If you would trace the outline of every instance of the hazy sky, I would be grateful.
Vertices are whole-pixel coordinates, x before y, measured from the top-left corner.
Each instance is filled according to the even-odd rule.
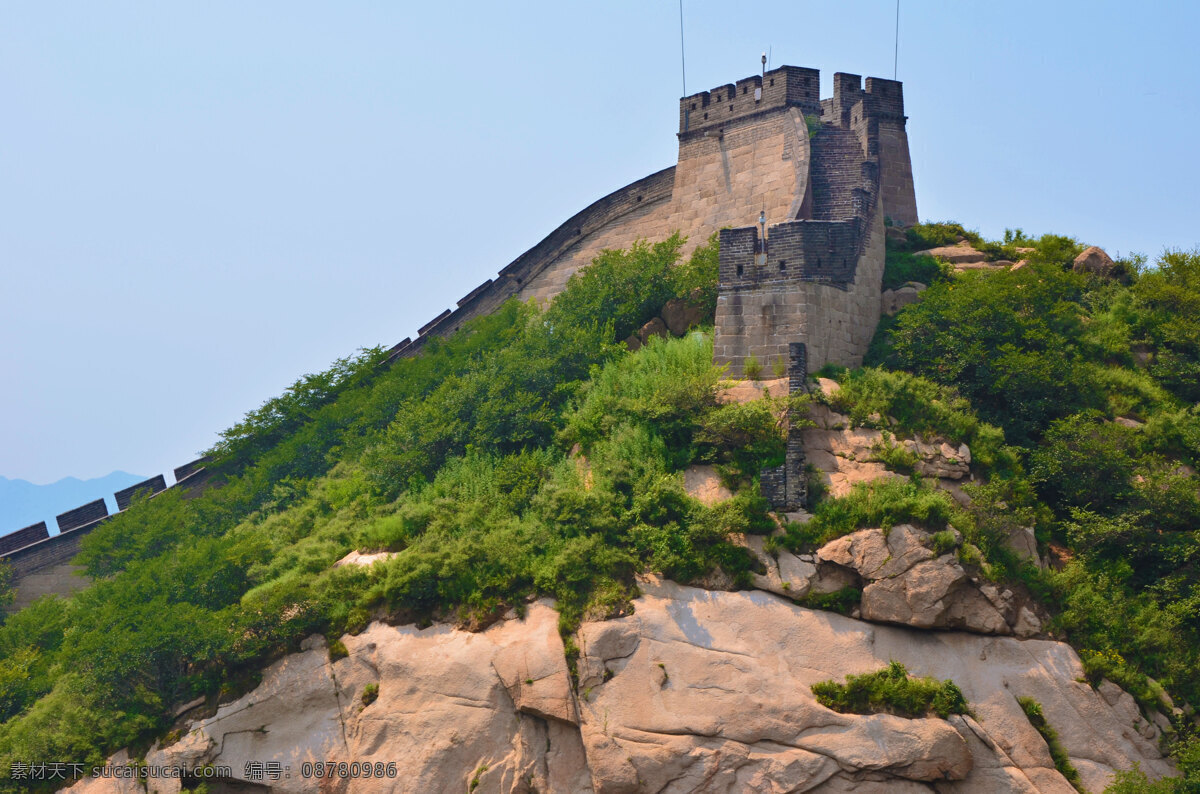
[[[69,475],[88,478],[119,469],[153,475],[190,460],[230,424],[299,377],[363,346],[395,344],[595,198],[674,162],[681,81],[677,1],[557,3],[5,2],[0,9],[0,271],[0,475],[45,482]],[[1199,4],[1140,2],[905,2],[901,9],[899,58],[920,216],[957,220],[995,237],[1007,226],[1072,234],[1116,253],[1198,245]],[[772,63],[819,67],[826,96],[835,71],[892,77],[895,10],[893,1],[722,3],[684,0],[688,91],[700,91],[759,72],[759,53],[771,47]]]

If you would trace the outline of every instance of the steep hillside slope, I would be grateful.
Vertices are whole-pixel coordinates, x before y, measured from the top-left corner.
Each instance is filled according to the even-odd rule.
[[[87,537],[79,560],[95,583],[67,599],[47,599],[8,617],[0,631],[0,768],[6,790],[57,789],[69,781],[32,777],[38,760],[149,763],[214,764],[182,779],[155,778],[150,790],[360,790],[943,791],[1188,790],[1162,774],[1198,775],[1192,705],[1200,698],[1197,545],[1200,370],[1200,254],[1168,253],[1153,270],[1128,262],[1124,276],[1071,271],[1079,246],[1068,238],[1009,239],[1029,250],[1026,265],[961,273],[914,254],[960,234],[953,226],[924,226],[894,237],[887,275],[928,286],[881,327],[868,369],[824,371],[810,394],[787,395],[767,382],[729,383],[711,361],[716,255],[711,243],[679,263],[679,239],[601,255],[547,309],[514,303],[387,369],[376,350],[304,379],[230,429],[213,452],[216,486],[193,500],[169,492],[137,504]],[[807,512],[775,514],[759,493],[759,473],[783,461],[787,428],[804,428],[811,501]],[[79,789],[143,790],[138,781],[80,780]]]

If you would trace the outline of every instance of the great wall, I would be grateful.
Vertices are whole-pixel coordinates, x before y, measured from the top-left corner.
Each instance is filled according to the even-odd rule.
[[[58,533],[50,536],[45,520],[0,537],[0,557],[11,566],[16,597],[9,609],[21,609],[40,596],[51,594],[68,594],[85,586],[88,580],[79,574],[81,569],[71,562],[80,549],[82,538],[129,507],[137,497],[151,497],[169,489],[182,489],[188,496],[201,492],[208,481],[210,472],[206,468],[207,458],[202,457],[173,469],[175,483],[168,487],[164,475],[160,474],[116,492],[114,496],[118,512],[109,514],[105,499],[101,498],[55,516]]]
[[[510,298],[546,301],[562,290],[571,276],[604,249],[627,247],[638,239],[660,240],[677,231],[686,236],[685,255],[718,230],[720,234],[719,293],[716,319],[715,358],[739,376],[751,356],[764,366],[783,360],[794,390],[803,387],[808,372],[829,363],[859,365],[879,319],[886,222],[905,227],[918,222],[901,82],[836,72],[831,98],[820,99],[818,70],[786,66],[679,99],[678,163],[619,189],[580,211],[499,272],[420,328],[416,339],[406,339],[390,349],[388,361],[417,354],[429,339],[453,334],[469,319],[492,312]],[[44,521],[0,537],[0,557],[12,565],[16,609],[47,593],[68,593],[87,584],[72,562],[83,537],[111,518],[103,498],[57,516],[58,534],[51,536]],[[791,439],[785,466],[764,473],[763,488],[773,505],[790,509],[804,502],[799,443]],[[176,488],[201,491],[209,477],[202,458],[175,469]],[[158,493],[168,488],[161,474],[115,494],[119,512],[127,508],[136,492]]]

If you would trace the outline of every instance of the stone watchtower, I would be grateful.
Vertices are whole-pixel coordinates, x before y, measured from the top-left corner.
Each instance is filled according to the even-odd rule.
[[[878,322],[885,218],[901,226],[917,222],[901,83],[874,78],[835,73],[832,98],[820,99],[820,74],[814,69],[786,66],[680,99],[677,164],[620,188],[573,215],[532,248],[420,328],[418,339],[406,339],[392,349],[392,358],[414,355],[429,338],[452,334],[469,318],[492,312],[510,298],[548,300],[563,289],[570,277],[605,248],[625,248],[638,239],[660,240],[677,231],[687,236],[684,254],[721,230],[720,291],[716,319],[715,359],[739,376],[751,355],[768,371],[777,360],[791,361],[790,344],[803,344],[811,369],[830,363],[859,365]],[[752,226],[763,218],[764,234]]]
[[[685,236],[684,256],[714,232],[727,227],[722,264],[722,305],[717,314],[718,359],[740,374],[745,357],[752,354],[765,366],[786,353],[789,342],[804,341],[814,364],[858,362],[873,331],[882,259],[882,221],[885,215],[902,226],[917,220],[899,83],[868,78],[865,91],[856,75],[836,74],[833,98],[820,100],[818,70],[785,66],[680,99],[677,164],[626,185],[577,212],[526,252],[420,328],[418,338],[404,340],[392,349],[392,358],[414,355],[429,338],[452,334],[469,318],[492,312],[510,298],[548,300],[563,289],[571,276],[606,248],[626,248],[638,239],[658,241],[677,231]],[[765,241],[748,228],[761,216],[770,227]],[[868,291],[875,292],[875,307],[858,312],[870,302]],[[830,312],[820,314],[804,307],[826,307]]]
[[[815,70],[797,70],[806,81],[804,90],[788,91],[788,105],[804,118],[805,134],[798,137],[794,153],[803,183],[797,186],[798,209],[792,216],[765,228],[765,234],[753,226],[722,229],[715,349],[716,362],[728,364],[733,374],[741,374],[751,357],[768,370],[777,360],[786,363],[797,359],[790,345],[804,344],[808,367],[816,369],[828,363],[850,366],[860,365],[878,321],[884,254],[884,218],[902,226],[916,223],[917,216],[906,133],[901,83],[868,77],[864,91],[860,76],[840,73],[834,75],[834,97],[812,103],[818,77]],[[685,134],[705,134],[720,121],[704,120],[709,128],[691,129]]]

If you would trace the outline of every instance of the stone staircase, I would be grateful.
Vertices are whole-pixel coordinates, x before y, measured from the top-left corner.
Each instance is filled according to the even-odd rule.
[[[862,167],[863,153],[858,137],[852,130],[825,124],[812,140],[811,177],[813,196],[813,220],[844,220],[853,217],[853,190],[863,185]]]

